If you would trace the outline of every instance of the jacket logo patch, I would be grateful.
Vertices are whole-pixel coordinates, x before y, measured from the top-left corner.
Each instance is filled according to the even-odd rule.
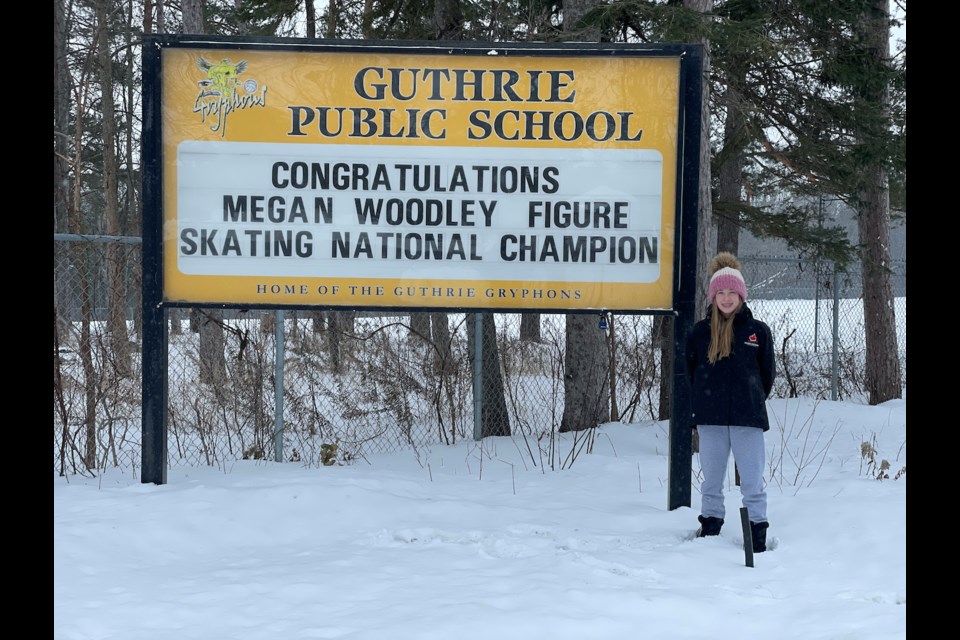
[[[754,333],[749,336],[744,344],[750,346],[759,347],[757,335]]]

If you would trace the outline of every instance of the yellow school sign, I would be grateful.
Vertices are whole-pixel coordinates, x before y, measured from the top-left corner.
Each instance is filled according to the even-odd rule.
[[[156,144],[159,198],[145,212],[155,214],[159,237],[163,303],[232,306],[535,310],[550,311],[671,309],[674,304],[683,131],[682,48],[465,44],[457,49],[430,44],[243,41],[184,38],[155,43],[157,122],[145,122],[145,154]]]

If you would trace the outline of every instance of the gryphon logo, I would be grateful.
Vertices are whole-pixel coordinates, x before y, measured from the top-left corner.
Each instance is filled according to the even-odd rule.
[[[197,65],[205,74],[205,78],[198,81],[199,91],[193,111],[200,114],[202,122],[208,122],[211,130],[220,133],[221,137],[225,137],[227,118],[234,110],[265,106],[266,85],[261,86],[255,79],[246,79],[241,84],[240,77],[247,69],[248,64],[245,59],[234,64],[230,59],[223,59],[218,63],[212,63],[202,58],[198,58]]]

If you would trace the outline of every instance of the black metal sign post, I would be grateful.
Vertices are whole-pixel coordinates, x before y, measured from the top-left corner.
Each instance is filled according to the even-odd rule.
[[[143,117],[142,156],[143,169],[142,258],[142,414],[141,482],[146,483],[165,484],[167,475],[167,383],[168,351],[166,309],[163,305],[162,219],[162,167],[160,129],[161,98],[159,88],[154,91],[143,91]],[[160,45],[154,41],[147,41],[142,52],[144,78],[155,78],[159,84],[160,72]]]
[[[703,63],[701,47],[692,47],[686,54],[681,70],[681,84],[683,88],[682,125],[678,143],[682,154],[682,172],[677,184],[677,200],[680,204],[678,219],[678,249],[675,253],[674,334],[669,445],[668,510],[691,506],[692,458],[692,413],[684,363],[685,339],[694,322],[697,268],[697,232],[699,213],[700,143],[702,132],[701,78]]]

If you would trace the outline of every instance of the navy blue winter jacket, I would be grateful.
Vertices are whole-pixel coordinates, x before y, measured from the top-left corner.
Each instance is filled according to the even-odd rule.
[[[748,306],[744,303],[734,318],[734,338],[730,356],[718,359],[713,365],[709,363],[707,355],[710,338],[710,307],[706,318],[696,323],[688,336],[686,350],[686,373],[691,386],[691,401],[694,425],[713,425],[758,427],[767,432],[769,425],[765,402],[771,391],[776,373],[772,334],[768,325],[754,318]]]

